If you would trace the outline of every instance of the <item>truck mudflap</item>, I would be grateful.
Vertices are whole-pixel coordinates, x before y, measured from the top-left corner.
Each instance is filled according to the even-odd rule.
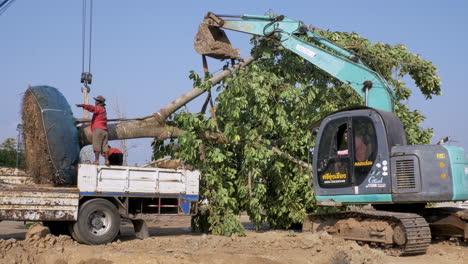
[[[416,214],[408,213],[399,213],[383,211],[347,211],[327,214],[311,214],[306,216],[303,226],[303,231],[310,231],[312,232],[325,231],[331,235],[341,237],[345,239],[365,242],[385,248],[390,248],[396,255],[412,255],[425,254],[431,241],[431,232],[428,224],[424,218]]]
[[[34,185],[25,185],[3,184],[0,187],[0,220],[33,221],[75,221],[77,218],[79,202],[79,192],[77,188],[53,187]]]

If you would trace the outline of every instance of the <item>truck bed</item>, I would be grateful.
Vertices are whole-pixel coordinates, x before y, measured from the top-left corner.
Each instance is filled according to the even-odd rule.
[[[200,172],[196,170],[192,171],[188,170],[184,170],[160,168],[149,168],[118,166],[111,166],[84,164],[79,164],[78,185],[81,195],[104,195],[109,194],[113,196],[137,196],[184,195],[189,196],[193,195],[198,196],[199,186]]]
[[[142,201],[141,206],[155,207],[154,211],[161,214],[165,211],[178,213],[178,208],[185,213],[189,213],[190,203],[198,200],[200,172],[196,171],[158,168],[147,168],[120,166],[110,166],[86,164],[80,164],[78,171],[77,187],[58,187],[33,184],[28,176],[22,175],[0,175],[0,220],[37,221],[77,221],[80,199],[87,196],[100,197],[137,197],[153,199],[157,198],[157,203],[147,204]],[[174,198],[178,202],[173,202]]]

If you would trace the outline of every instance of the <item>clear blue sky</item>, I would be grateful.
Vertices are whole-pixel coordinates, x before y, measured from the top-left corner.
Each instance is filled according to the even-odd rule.
[[[93,56],[91,70],[93,74],[92,95],[104,95],[111,105],[118,100],[127,117],[139,117],[153,113],[190,89],[192,83],[188,78],[190,69],[202,73],[201,56],[194,51],[193,42],[198,26],[206,12],[211,11],[221,14],[263,14],[269,11],[296,19],[323,29],[338,31],[356,32],[374,42],[378,41],[391,44],[403,43],[411,51],[434,63],[438,68],[443,84],[443,95],[426,102],[411,83],[414,95],[409,103],[411,109],[419,109],[427,118],[423,126],[434,128],[435,134],[433,142],[444,136],[450,136],[454,144],[468,150],[468,103],[467,66],[468,56],[465,50],[468,45],[468,1],[462,0],[444,1],[410,1],[406,0],[382,1],[241,1],[102,1],[94,1]],[[72,105],[82,102],[80,78],[82,70],[81,51],[82,1],[44,0],[17,0],[0,18],[0,68],[2,100],[0,116],[0,142],[9,137],[16,137],[16,126],[20,121],[20,103],[22,95],[29,85],[48,85],[58,88]],[[151,159],[150,139],[139,140],[130,140],[130,164],[143,163]],[[238,33],[228,32],[235,47],[240,48],[244,57],[249,54],[249,36]],[[200,100],[187,106],[192,111],[199,111]],[[221,65],[210,59],[210,70],[218,69]],[[81,112],[73,106],[76,116],[81,117]],[[112,118],[116,116],[111,109],[108,117]]]

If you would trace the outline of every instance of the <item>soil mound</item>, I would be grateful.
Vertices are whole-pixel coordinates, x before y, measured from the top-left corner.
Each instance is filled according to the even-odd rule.
[[[26,239],[21,241],[12,238],[7,240],[0,239],[0,263],[11,264],[9,263],[22,264],[26,264],[35,263],[39,264],[54,263],[68,263],[66,262],[60,262],[60,256],[63,252],[65,248],[77,244],[68,236],[55,236],[51,235],[47,227],[37,224],[30,227],[26,235]],[[46,256],[51,256],[51,258],[45,257]]]
[[[377,264],[390,263],[413,264],[440,263],[466,263],[468,250],[466,246],[450,243],[441,243],[431,244],[427,254],[423,255],[407,257],[397,257],[388,255],[381,249],[376,249],[366,245],[333,237],[324,232],[316,233],[273,230],[256,231],[247,231],[245,237],[232,236],[228,237],[196,233],[191,233],[187,230],[180,233],[180,228],[188,229],[189,217],[171,216],[149,224],[152,237],[142,240],[135,239],[133,228],[125,225],[121,227],[121,235],[117,241],[103,245],[97,245],[91,246],[79,244],[67,236],[54,236],[48,233],[46,228],[39,225],[31,226],[26,239],[18,241],[14,239],[0,240],[0,264],[24,264],[28,263],[43,264],[124,264],[147,263],[182,264],[235,264],[239,263],[260,264],[331,264]]]

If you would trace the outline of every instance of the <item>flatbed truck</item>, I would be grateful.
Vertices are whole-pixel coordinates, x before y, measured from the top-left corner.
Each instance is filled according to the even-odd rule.
[[[144,218],[149,216],[168,215],[188,215],[198,202],[200,172],[196,170],[95,165],[89,164],[78,164],[77,186],[61,187],[33,184],[28,176],[18,176],[6,175],[0,176],[0,220],[31,221],[41,221],[50,228],[51,234],[69,234],[80,243],[89,244],[102,244],[111,242],[117,237],[122,219],[130,220],[134,224],[135,233],[138,238],[147,238],[149,234]]]

